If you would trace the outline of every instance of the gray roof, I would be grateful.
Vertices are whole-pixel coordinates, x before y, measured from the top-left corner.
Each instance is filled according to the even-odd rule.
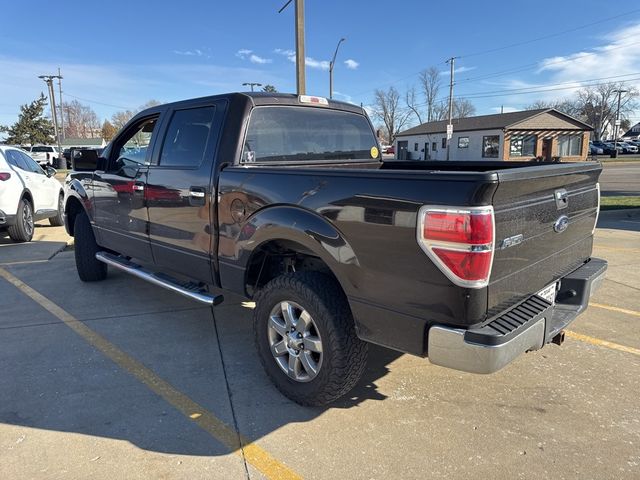
[[[528,119],[547,112],[554,112],[574,121],[584,125],[585,129],[591,129],[591,127],[576,119],[554,109],[549,108],[541,109],[520,111],[497,114],[452,119],[453,128],[457,132],[464,131],[504,129]],[[437,133],[446,133],[447,120],[442,121],[428,122],[398,133],[397,136],[404,136]]]

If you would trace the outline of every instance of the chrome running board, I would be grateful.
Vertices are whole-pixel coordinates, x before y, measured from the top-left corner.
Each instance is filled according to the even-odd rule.
[[[184,283],[165,274],[148,271],[139,265],[129,261],[122,257],[111,254],[107,252],[102,251],[95,254],[96,259],[106,264],[161,287],[182,295],[186,297],[204,304],[212,306],[218,305],[224,301],[223,295],[212,295],[200,286],[194,283]]]

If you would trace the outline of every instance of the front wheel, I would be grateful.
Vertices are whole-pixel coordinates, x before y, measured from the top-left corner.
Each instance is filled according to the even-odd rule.
[[[366,365],[367,353],[367,344],[357,337],[352,316],[345,296],[337,283],[327,276],[316,272],[298,272],[280,276],[268,283],[256,296],[256,307],[254,311],[254,335],[257,349],[264,369],[275,385],[285,396],[302,405],[317,406],[324,405],[334,401],[352,389],[361,377]]]
[[[96,242],[94,234],[87,213],[83,212],[76,216],[74,224],[74,246],[76,266],[78,274],[81,280],[85,282],[101,281],[105,279],[107,275],[107,265],[96,259],[95,255],[100,249]]]

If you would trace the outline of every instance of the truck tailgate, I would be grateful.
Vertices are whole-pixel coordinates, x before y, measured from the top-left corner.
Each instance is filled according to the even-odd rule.
[[[495,217],[495,253],[488,291],[489,316],[518,301],[544,288],[584,263],[591,255],[594,229],[599,205],[599,188],[597,182],[602,169],[600,163],[589,162],[581,164],[568,164],[546,165],[546,168],[530,167],[499,171],[499,184],[493,198]]]

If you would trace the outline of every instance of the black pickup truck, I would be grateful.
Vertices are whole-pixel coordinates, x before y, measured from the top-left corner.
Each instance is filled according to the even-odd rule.
[[[65,216],[67,232],[75,238],[76,267],[82,281],[104,280],[109,265],[211,306],[221,303],[220,288],[254,299],[254,340],[266,372],[283,394],[304,405],[320,405],[333,401],[351,389],[365,369],[368,342],[425,357],[435,364],[474,373],[492,373],[521,354],[563,340],[563,329],[587,307],[590,296],[604,278],[607,262],[590,257],[599,209],[598,162],[533,164],[522,162],[383,162],[372,126],[362,108],[317,97],[234,93],[157,106],[139,113],[119,133],[99,157],[92,150],[81,153],[66,181]]]

